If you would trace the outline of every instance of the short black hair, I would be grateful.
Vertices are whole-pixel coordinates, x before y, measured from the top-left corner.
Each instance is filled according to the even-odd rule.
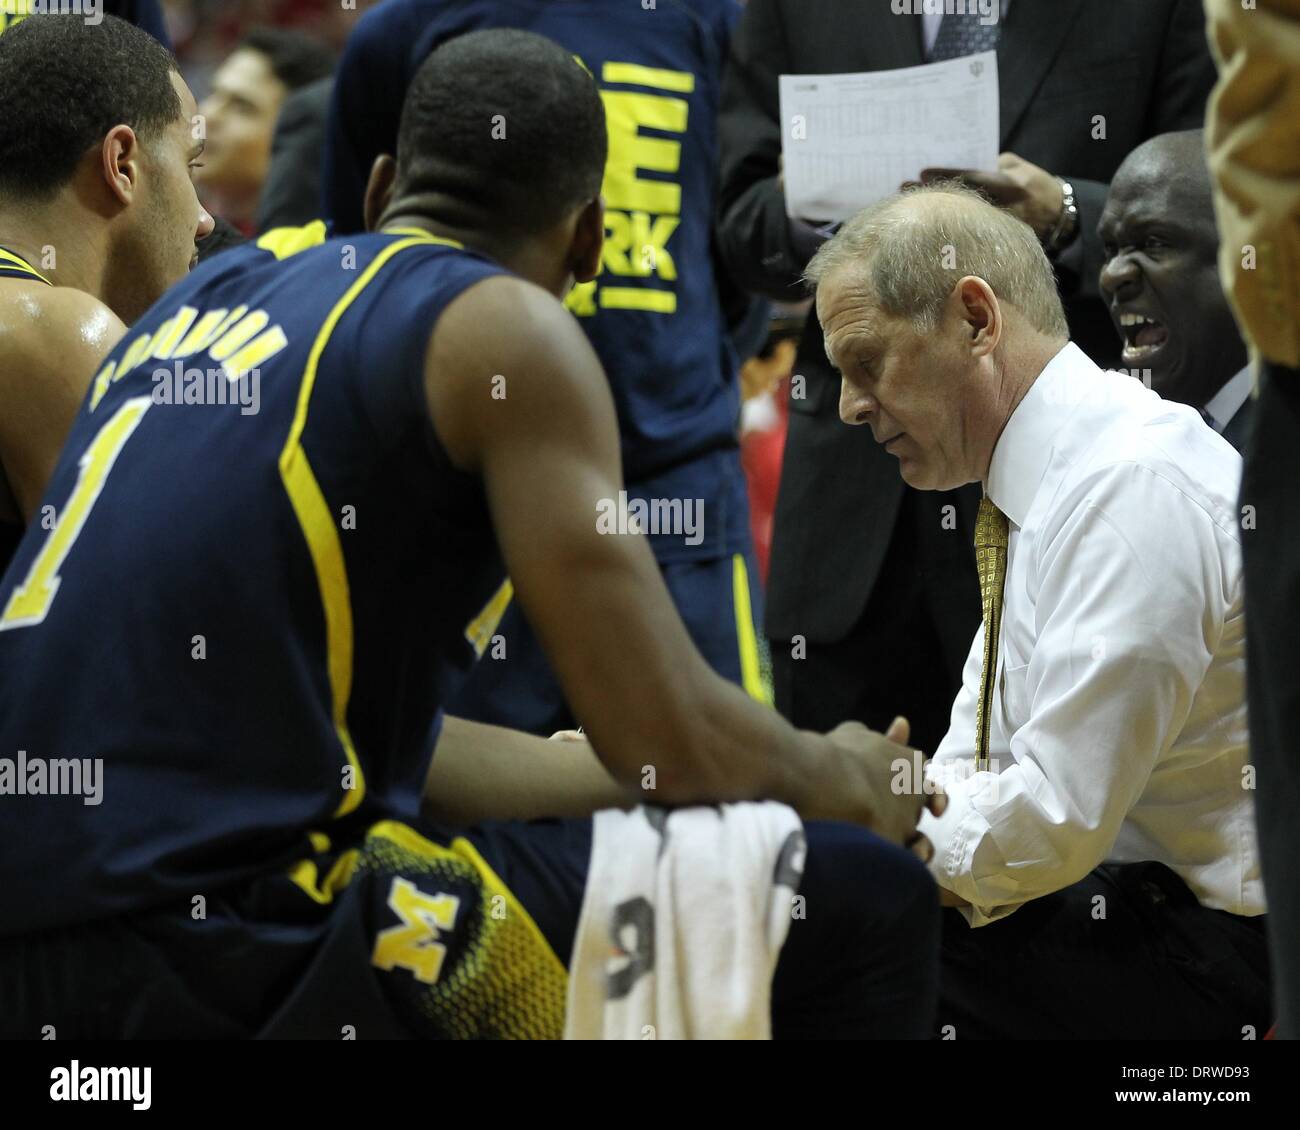
[[[30,16],[0,36],[0,143],[0,195],[41,200],[51,196],[71,179],[81,159],[116,125],[129,125],[143,142],[151,140],[182,115],[182,103],[170,79],[177,66],[171,54],[149,34],[116,17],[104,15],[99,25],[87,24],[81,16],[48,14]]]
[[[528,234],[542,230],[600,193],[608,146],[603,102],[594,79],[573,54],[553,41],[535,33],[513,29],[492,29],[472,32],[444,42],[422,63],[408,91],[398,132],[398,194],[435,193],[452,199],[477,217],[489,217],[496,228]]]
[[[267,27],[257,27],[249,31],[241,40],[237,49],[253,50],[265,56],[276,78],[291,91],[331,75],[335,65],[334,55],[328,48],[303,33],[291,30]]]

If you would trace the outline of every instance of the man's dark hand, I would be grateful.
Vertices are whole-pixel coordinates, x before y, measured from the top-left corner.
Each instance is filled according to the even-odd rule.
[[[832,805],[825,817],[860,822],[884,838],[909,850],[927,863],[933,855],[933,846],[916,828],[922,811],[927,808],[936,816],[941,815],[946,805],[946,796],[940,791],[927,793],[921,781],[912,780],[909,771],[912,765],[911,752],[906,745],[910,728],[905,718],[896,718],[884,735],[872,731],[859,722],[844,722],[826,736],[847,756],[837,780],[837,795],[826,800]]]

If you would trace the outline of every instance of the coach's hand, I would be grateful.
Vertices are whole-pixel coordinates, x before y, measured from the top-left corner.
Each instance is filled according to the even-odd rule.
[[[920,780],[913,780],[914,752],[906,746],[910,728],[905,718],[897,718],[883,736],[858,722],[845,722],[827,735],[830,741],[849,755],[845,769],[844,801],[847,811],[839,817],[863,824],[882,837],[907,848],[926,862],[933,856],[933,846],[916,830],[923,808],[928,807],[934,815],[941,815],[946,805],[946,797],[940,792],[925,794]]]

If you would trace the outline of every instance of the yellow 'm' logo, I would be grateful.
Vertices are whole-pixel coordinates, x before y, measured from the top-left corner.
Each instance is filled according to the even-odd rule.
[[[447,948],[439,940],[443,931],[450,931],[454,926],[460,899],[450,895],[428,896],[405,878],[397,877],[393,881],[387,903],[403,924],[383,930],[377,938],[372,956],[372,964],[385,972],[400,968],[408,970],[421,982],[432,985],[439,979]]]

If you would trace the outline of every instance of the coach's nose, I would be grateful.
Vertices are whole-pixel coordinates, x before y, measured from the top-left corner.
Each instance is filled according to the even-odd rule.
[[[839,403],[839,415],[844,424],[860,425],[868,422],[872,413],[876,411],[877,405],[873,397],[859,388],[855,388],[849,381],[842,379]]]

